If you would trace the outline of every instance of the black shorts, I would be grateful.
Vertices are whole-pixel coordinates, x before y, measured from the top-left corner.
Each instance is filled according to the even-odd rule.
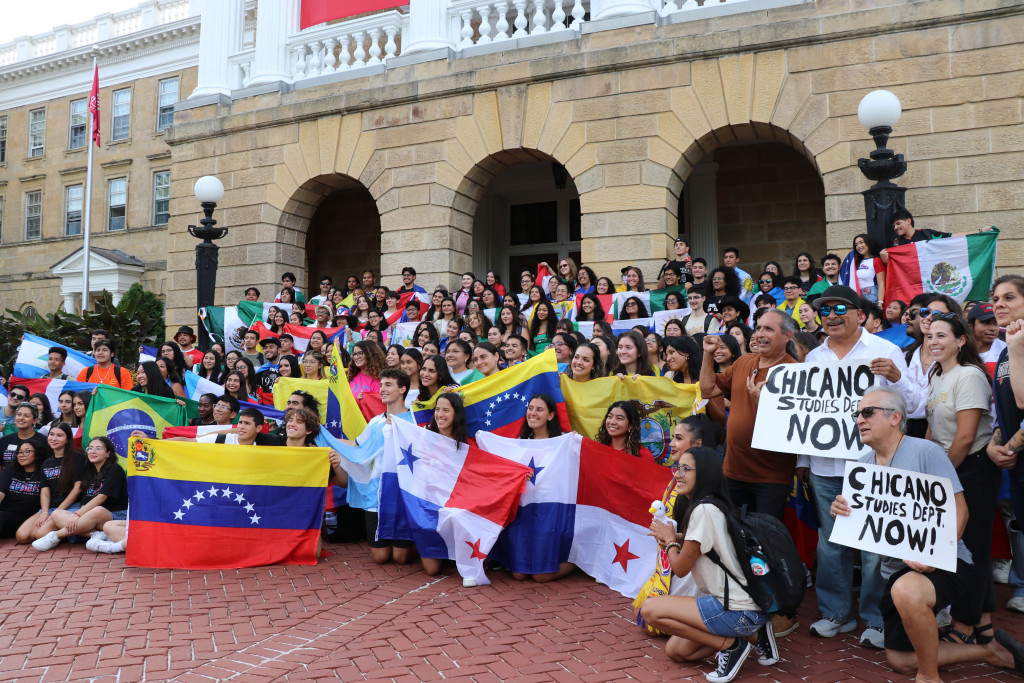
[[[935,613],[949,605],[966,606],[972,601],[978,602],[977,590],[972,588],[973,566],[958,559],[956,573],[940,570],[920,574],[931,582],[936,594]],[[891,597],[891,590],[895,580],[914,570],[904,567],[889,578],[880,606],[884,621],[884,648],[904,652],[912,652],[914,648],[904,628],[902,619]]]
[[[368,543],[371,548],[382,548],[391,547],[404,549],[414,547],[414,542],[406,540],[395,540],[385,539],[375,540],[377,532],[378,522],[378,512],[367,511],[365,515],[366,536]]]

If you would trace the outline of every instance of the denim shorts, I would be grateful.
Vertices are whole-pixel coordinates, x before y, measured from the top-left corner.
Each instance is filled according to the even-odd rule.
[[[710,633],[724,637],[742,637],[754,634],[767,622],[767,614],[761,611],[742,610],[738,611],[727,611],[719,600],[713,596],[701,596],[696,599],[699,612],[706,627]]]
[[[65,509],[66,512],[71,513],[75,512],[81,508],[81,503],[74,503],[70,505]],[[58,508],[56,507],[50,507],[49,510],[49,514],[53,514]]]
[[[123,521],[127,520],[128,510],[124,508],[124,510],[113,511],[111,512],[113,520]]]

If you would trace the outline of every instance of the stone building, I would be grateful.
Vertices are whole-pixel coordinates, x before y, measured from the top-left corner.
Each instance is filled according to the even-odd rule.
[[[93,45],[97,46],[100,74],[101,148],[95,148],[91,208],[90,292],[94,299],[106,287],[117,301],[133,282],[139,282],[162,297],[166,296],[168,203],[172,160],[165,136],[174,119],[173,105],[195,89],[199,49],[199,7],[188,0],[149,1],[136,8],[0,45],[0,311],[35,309],[44,314],[59,309],[76,312],[81,307],[83,226],[87,159],[89,140],[87,104],[93,77]]]
[[[1019,268],[1024,261],[1024,130],[1022,126],[1024,2],[1005,0],[948,1],[752,0],[713,3],[604,0],[588,3],[413,0],[411,6],[297,31],[298,0],[260,0],[253,49],[235,49],[243,4],[227,1],[218,16],[204,15],[199,77],[206,90],[178,107],[169,140],[173,160],[168,259],[171,326],[194,318],[194,241],[184,229],[199,216],[191,188],[198,176],[217,175],[228,189],[215,217],[232,230],[221,243],[217,302],[231,303],[252,283],[271,291],[283,270],[295,271],[304,286],[326,273],[338,278],[369,266],[394,286],[404,265],[416,266],[422,286],[453,285],[462,271],[494,269],[515,281],[519,264],[573,254],[608,276],[630,263],[654,274],[680,232],[692,237],[694,254],[713,258],[725,244],[738,245],[750,270],[773,258],[789,270],[798,251],[845,253],[865,224],[862,192],[869,186],[855,164],[875,147],[856,117],[858,102],[869,91],[884,87],[899,96],[904,110],[889,145],[908,160],[906,201],[921,225],[959,232],[994,223],[1002,228],[999,268]],[[230,88],[237,67],[248,87]],[[206,41],[211,30],[229,41]]]

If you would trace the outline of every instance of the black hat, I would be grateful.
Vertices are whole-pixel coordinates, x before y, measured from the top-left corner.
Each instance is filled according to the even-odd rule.
[[[815,310],[819,310],[822,305],[831,302],[841,302],[857,308],[861,307],[861,299],[857,293],[851,288],[845,285],[832,285],[825,290],[820,296],[815,299],[811,305]]]
[[[260,343],[261,346],[265,347],[269,344],[280,347],[280,340],[276,337],[268,337],[261,340]]]
[[[973,307],[968,314],[968,322],[972,324],[977,321],[987,321],[995,319],[993,303],[982,303]]]
[[[177,337],[183,333],[190,335],[193,341],[197,338],[194,331],[190,326],[185,325],[178,328],[174,338],[177,339]]]
[[[730,295],[722,298],[718,305],[718,309],[720,313],[725,307],[731,307],[738,311],[740,315],[741,321],[745,322],[749,316],[750,312],[749,306],[738,297]]]

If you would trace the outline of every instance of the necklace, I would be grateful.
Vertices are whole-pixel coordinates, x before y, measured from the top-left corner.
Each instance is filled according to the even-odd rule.
[[[98,380],[98,384],[106,384],[111,375],[113,371],[113,364],[106,369],[106,374],[101,374],[100,369],[97,365],[96,369],[96,373]]]

